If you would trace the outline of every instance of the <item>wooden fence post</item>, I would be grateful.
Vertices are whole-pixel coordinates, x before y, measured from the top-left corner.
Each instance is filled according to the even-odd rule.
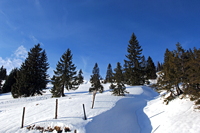
[[[76,129],[75,131],[74,129],[74,133],[77,133]]]
[[[55,115],[55,119],[57,119],[57,115],[58,105],[58,99],[56,99],[56,104]]]
[[[21,127],[22,129],[24,125],[24,121],[25,111],[25,107],[23,107],[23,108],[22,121]]]
[[[83,103],[83,105],[84,116],[84,120],[88,120],[87,119],[85,111],[85,107]]]

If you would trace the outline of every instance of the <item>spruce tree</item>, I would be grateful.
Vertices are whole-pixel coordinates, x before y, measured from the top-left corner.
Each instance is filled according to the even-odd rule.
[[[180,45],[177,45],[177,50],[171,51],[170,51],[167,49],[166,49],[164,61],[163,68],[164,69],[160,72],[161,74],[159,78],[157,83],[157,87],[167,91],[170,94],[166,99],[167,102],[174,99],[177,96],[183,93],[184,92],[180,89],[179,85],[182,81],[183,74],[181,68],[180,70],[181,64],[181,60],[182,60],[180,55],[182,55],[178,49],[179,47],[180,49]]]
[[[128,84],[129,86],[131,83],[130,77],[131,69],[129,69],[128,64],[125,60],[123,72],[124,79],[124,83]]]
[[[104,91],[103,86],[102,86],[100,81],[101,77],[99,72],[99,68],[97,63],[96,62],[92,72],[94,74],[92,75],[91,76],[90,80],[91,84],[91,88],[89,88],[89,92],[94,92],[95,90],[95,92],[99,91],[101,93]]]
[[[147,73],[147,79],[156,79],[157,75],[156,77],[156,68],[153,61],[151,57],[149,55],[147,62],[147,67],[146,71]]]
[[[95,98],[96,97],[96,93],[98,92],[102,93],[104,90],[103,86],[102,86],[100,81],[101,77],[99,72],[99,68],[97,63],[96,62],[92,72],[94,74],[90,76],[92,77],[90,79],[91,85],[90,89],[89,87],[89,92],[93,92],[93,96],[92,107],[91,107],[93,110]]]
[[[158,61],[157,64],[156,71],[158,72],[162,70],[163,69],[162,65],[163,64]]]
[[[78,82],[77,80],[78,84],[82,84],[84,81],[84,79],[82,69],[80,69],[78,73],[77,78]]]
[[[146,61],[145,56],[142,56],[141,59],[140,70],[141,68],[141,82],[144,83],[145,83],[145,81],[147,78],[147,68],[148,62]]]
[[[58,97],[65,96],[64,92],[64,88],[66,88],[68,90],[76,90],[78,87],[79,83],[77,83],[76,68],[75,64],[73,64],[72,59],[73,56],[70,49],[66,49],[68,50],[63,54],[58,62],[56,69],[54,72],[54,77],[53,75],[52,81],[53,87],[51,91],[52,95],[52,97]]]
[[[113,73],[111,64],[108,64],[107,71],[105,79],[105,83],[112,83],[113,81]]]
[[[11,91],[12,86],[16,83],[16,78],[18,69],[16,68],[14,68],[10,73],[6,79],[5,84],[4,84],[2,89],[3,91],[3,93],[11,92]]]
[[[22,64],[18,71],[17,72],[16,79],[15,77],[16,81],[12,87],[11,89],[11,93],[14,99],[15,98],[22,97],[26,97],[30,96],[30,90],[27,88],[31,87],[29,85],[28,78],[31,78],[28,76],[30,76],[28,72],[28,68],[25,63],[22,63]]]
[[[42,95],[42,90],[45,89],[46,89],[47,81],[48,76],[47,71],[49,67],[49,65],[47,61],[47,57],[45,51],[40,46],[40,44],[36,44],[28,53],[28,56],[22,64],[17,73],[16,79],[16,83],[13,85],[12,92],[14,98],[21,97],[21,96],[25,97],[37,95]]]
[[[200,104],[200,49],[194,48],[193,50],[189,52],[190,56],[189,54],[189,59],[187,65],[187,67],[190,69],[186,69],[187,81],[184,85],[185,85],[185,87],[184,91],[185,95],[189,95],[191,100],[194,100],[195,102],[195,104]]]
[[[156,87],[157,87],[163,90],[167,90],[165,91],[169,92],[164,94],[170,94],[166,97],[165,101],[168,103],[171,99],[172,100],[181,94],[187,95],[187,97],[189,96],[191,100],[195,100],[195,104],[200,104],[200,53],[200,49],[198,49],[194,48],[193,50],[189,49],[190,50],[184,50],[180,44],[181,43],[177,43],[176,46],[176,50],[170,51],[166,49],[163,67],[161,71],[158,73],[160,73]],[[180,83],[181,83],[182,88],[179,87]]]
[[[116,96],[124,96],[126,92],[127,94],[128,92],[127,93],[126,88],[123,82],[124,78],[123,79],[123,74],[121,65],[118,61],[117,66],[114,70],[115,71],[114,76],[115,81],[116,85],[111,84],[111,86],[114,86],[110,88],[112,88],[112,94]]]
[[[141,67],[140,64],[141,64],[141,60],[142,56],[141,57],[142,51],[142,49],[134,33],[133,33],[129,42],[129,44],[127,50],[128,54],[126,56],[127,60],[124,60],[125,64],[125,74],[127,82],[127,84],[132,85],[138,85],[143,84],[143,80]]]

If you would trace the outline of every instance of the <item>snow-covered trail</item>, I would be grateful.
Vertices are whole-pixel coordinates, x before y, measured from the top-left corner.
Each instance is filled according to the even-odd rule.
[[[143,112],[143,108],[147,105],[147,101],[150,100],[157,95],[157,94],[148,87],[140,87],[140,89],[142,88],[143,93],[139,95],[135,95],[131,94],[129,96],[118,101],[114,107],[110,110],[103,113],[93,118],[91,122],[87,124],[85,128],[87,133],[91,133],[95,131],[95,133],[103,133],[101,132],[108,133],[121,133],[125,132],[130,133],[134,132],[135,133],[150,133],[152,130],[151,123],[149,119],[145,113]],[[130,88],[129,91],[135,91]],[[136,88],[131,88],[134,89]]]
[[[138,133],[136,132],[147,133],[152,130],[151,124],[148,118],[144,112],[143,113],[143,108],[147,105],[147,101],[151,100],[158,94],[149,87],[141,86],[127,86],[127,91],[130,93],[124,97],[113,96],[109,88],[109,84],[104,84],[105,89],[104,93],[98,93],[95,100],[95,104],[94,109],[91,109],[92,94],[88,92],[88,88],[92,85],[89,83],[85,83],[80,86],[78,90],[74,91],[66,91],[66,97],[57,98],[59,102],[58,113],[58,119],[54,119],[55,111],[55,102],[56,98],[51,98],[51,95],[48,89],[42,96],[13,99],[10,93],[0,95],[0,133],[38,133],[41,131],[33,129],[29,131],[26,127],[35,125],[36,126],[40,126],[46,129],[49,127],[54,128],[56,125],[62,128],[69,127],[72,131],[77,130],[78,133],[88,133],[109,132],[109,133],[116,132],[114,133],[123,132],[131,132]],[[21,126],[22,110],[24,106],[26,109],[24,124],[24,128],[20,128]],[[86,109],[87,120],[83,120],[83,113],[82,104],[84,104]]]

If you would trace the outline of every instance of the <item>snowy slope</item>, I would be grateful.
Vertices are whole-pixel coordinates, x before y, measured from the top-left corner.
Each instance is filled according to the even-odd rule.
[[[148,103],[144,110],[145,112],[148,116],[149,117],[153,128],[152,133],[200,133],[200,128],[199,121],[200,123],[200,118],[199,116],[200,112],[196,110],[194,110],[193,103],[193,102],[187,99],[178,99],[178,98],[172,101],[167,105],[164,105],[162,102],[164,101],[159,98],[153,100],[149,102]]]
[[[125,132],[130,133],[152,133],[150,132],[159,133],[189,133],[187,132],[196,133],[200,132],[198,123],[200,119],[198,118],[199,112],[193,112],[191,102],[183,100],[176,100],[168,105],[163,105],[157,93],[150,88],[145,86],[127,86],[127,90],[131,93],[124,97],[112,96],[109,90],[109,84],[104,85],[105,92],[101,94],[97,93],[95,102],[94,109],[91,109],[92,94],[88,94],[88,90],[91,84],[86,82],[86,83],[80,86],[78,90],[74,91],[66,91],[66,97],[58,98],[58,119],[54,119],[55,115],[55,103],[56,99],[51,97],[49,90],[46,90],[46,92],[43,96],[39,96],[26,98],[13,99],[10,93],[0,95],[0,133],[39,133],[39,130],[28,130],[27,127],[32,126],[40,126],[46,129],[49,127],[53,128],[57,125],[63,129],[68,126],[72,131],[77,130],[78,133],[121,133]],[[26,107],[24,128],[21,130],[21,123],[23,107]],[[85,104],[87,120],[83,120],[83,113],[82,104]],[[158,98],[154,99],[156,95]]]

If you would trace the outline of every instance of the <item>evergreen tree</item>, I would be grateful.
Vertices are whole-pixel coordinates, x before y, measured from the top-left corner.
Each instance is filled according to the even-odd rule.
[[[184,85],[185,89],[184,88],[185,92],[184,90],[185,95],[189,95],[191,100],[195,100],[195,104],[200,104],[200,49],[194,48],[192,52],[190,49],[189,55],[190,53],[187,65],[186,72],[187,79]],[[188,68],[190,69],[187,69]]]
[[[40,44],[36,44],[32,49],[31,48],[29,53],[28,51],[28,56],[22,64],[18,72],[17,71],[16,82],[13,86],[12,91],[12,93],[14,98],[25,96],[23,97],[33,96],[37,94],[42,95],[42,90],[46,88],[48,75],[47,72],[49,64],[47,62],[47,57],[45,51],[40,46]]]
[[[148,62],[146,61],[145,56],[142,56],[141,59],[140,70],[141,68],[141,82],[144,83],[145,83],[145,81],[147,78],[147,68]]]
[[[123,72],[124,79],[124,83],[128,84],[129,86],[131,83],[130,77],[131,69],[129,69],[128,64],[125,60]]]
[[[26,63],[22,63],[22,64],[18,71],[17,72],[16,79],[15,77],[16,81],[12,87],[11,89],[11,93],[14,99],[15,98],[21,97],[24,96],[22,97],[26,97],[30,96],[30,92],[28,88],[30,87],[29,84],[28,79],[30,75],[28,73],[28,67],[24,64]]]
[[[157,87],[163,90],[167,90],[165,91],[169,92],[164,94],[171,94],[164,100],[168,103],[171,99],[172,100],[181,94],[182,94],[186,95],[190,97],[190,99],[195,101],[195,104],[200,104],[200,49],[198,49],[194,48],[193,50],[189,49],[188,51],[184,50],[180,44],[181,43],[177,43],[176,46],[176,50],[172,51],[166,50],[165,55],[163,67],[162,71],[158,72],[160,73],[160,77],[158,79],[156,86]],[[182,88],[178,87],[181,82]]]
[[[75,90],[77,89],[79,84],[77,83],[76,68],[75,64],[73,64],[72,60],[72,56],[71,51],[72,50],[68,49],[67,50],[62,56],[58,62],[56,69],[54,72],[54,77],[53,75],[52,81],[53,87],[51,91],[53,97],[58,97],[65,96],[64,92],[64,88],[66,88],[68,90]]]
[[[146,68],[147,74],[147,79],[156,79],[157,75],[156,77],[156,68],[153,61],[151,57],[149,55],[147,62],[147,70]]]
[[[165,56],[164,60],[163,69],[161,72],[161,75],[159,79],[158,80],[157,87],[167,91],[167,92],[171,94],[166,98],[166,100],[167,102],[174,99],[177,96],[183,93],[179,86],[179,83],[181,83],[184,75],[182,70],[180,69],[181,67],[181,61],[183,56],[184,51],[181,46],[178,43],[177,45],[177,50],[171,51],[170,51],[167,49],[166,48]],[[181,50],[178,48],[181,48],[182,50],[182,52],[178,51]]]
[[[84,81],[84,79],[82,69],[80,69],[77,77],[78,82],[77,80],[78,84],[82,84]]]
[[[5,84],[4,84],[2,89],[3,91],[3,93],[11,92],[11,91],[12,86],[16,83],[16,78],[18,69],[16,68],[14,68],[10,73],[6,79]]]
[[[106,78],[105,79],[105,83],[112,83],[113,81],[113,73],[111,64],[109,64],[107,68]]]
[[[157,62],[156,72],[157,71],[158,72],[162,70],[163,69],[162,64],[163,63]]]
[[[123,74],[121,65],[118,61],[117,66],[114,70],[115,71],[114,76],[115,81],[116,85],[111,84],[111,86],[114,86],[110,88],[114,89],[112,90],[113,94],[113,95],[118,96],[124,96],[126,92],[127,94],[128,92],[127,93],[126,88],[123,82],[124,78],[123,79]]]
[[[100,81],[101,77],[99,73],[99,68],[97,63],[96,62],[92,72],[94,74],[90,76],[92,77],[90,79],[91,85],[90,89],[89,87],[89,92],[93,92],[93,96],[92,107],[91,107],[93,110],[95,98],[97,92],[98,92],[102,93],[104,90],[103,86],[102,86]]]
[[[95,90],[95,92],[99,91],[101,94],[104,90],[103,91],[103,86],[102,86],[100,81],[101,77],[99,73],[99,68],[97,63],[96,62],[92,72],[94,74],[92,75],[91,76],[90,80],[91,84],[91,88],[89,88],[89,92],[94,92]]]
[[[141,57],[142,51],[142,49],[134,33],[133,33],[129,42],[129,44],[127,50],[128,54],[126,56],[127,60],[124,60],[125,64],[125,73],[127,84],[132,85],[138,85],[143,84],[143,80],[141,67],[140,64],[141,64],[141,60],[142,56]]]
[[[6,76],[7,76],[7,72],[5,68],[2,66],[0,69],[0,94],[2,91],[2,81],[5,80]]]

